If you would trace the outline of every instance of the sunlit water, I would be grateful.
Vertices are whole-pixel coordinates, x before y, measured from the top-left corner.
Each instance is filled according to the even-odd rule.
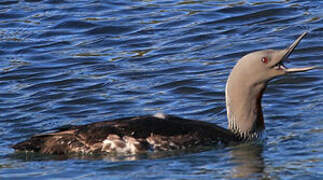
[[[286,66],[323,66],[323,1],[225,1],[221,0],[199,1],[174,1],[158,0],[136,1],[120,0],[116,1],[32,0],[2,0],[0,4],[0,179],[178,179],[230,179],[234,178],[273,179],[318,179],[323,177],[323,94],[323,71],[319,70],[291,75],[276,79],[269,86],[263,99],[266,127],[266,137],[264,143],[256,145],[248,144],[188,152],[160,153],[125,157],[103,156],[86,156],[68,157],[46,156],[34,153],[15,153],[10,146],[37,133],[42,133],[63,125],[82,124],[123,117],[156,113],[161,112],[215,123],[227,127],[224,95],[225,81],[230,70],[240,57],[251,51],[268,48],[285,48],[300,34],[305,31],[310,32],[291,57]]]

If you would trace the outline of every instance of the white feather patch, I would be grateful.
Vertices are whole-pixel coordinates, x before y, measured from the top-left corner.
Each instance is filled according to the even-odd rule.
[[[160,119],[166,119],[166,116],[168,116],[162,113],[157,113],[152,116]]]
[[[102,151],[110,153],[118,153],[135,154],[139,152],[144,151],[144,149],[140,141],[139,141],[132,137],[126,136],[125,136],[122,138],[121,139],[118,135],[112,134],[113,135],[109,135],[103,142],[102,149]]]

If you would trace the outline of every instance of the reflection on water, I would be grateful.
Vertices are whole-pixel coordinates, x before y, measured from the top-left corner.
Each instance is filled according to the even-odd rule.
[[[74,153],[58,155],[49,154],[45,154],[34,152],[16,152],[8,155],[8,157],[15,159],[26,161],[49,161],[47,160],[61,161],[71,159],[94,160],[104,160],[108,162],[131,161],[143,160],[148,159],[158,159],[174,157],[179,156],[207,151],[215,148],[213,147],[196,147],[198,148],[186,149],[188,150],[171,151],[149,152],[145,152],[138,154],[114,154],[104,153],[90,154]]]
[[[263,156],[263,145],[261,144],[243,144],[233,147],[233,148],[231,152],[232,158],[232,162],[234,162],[235,166],[232,170],[232,177],[237,178],[246,178],[252,176],[259,175],[263,174],[265,167]]]

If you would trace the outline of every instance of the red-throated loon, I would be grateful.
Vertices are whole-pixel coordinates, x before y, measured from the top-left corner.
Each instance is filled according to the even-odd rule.
[[[212,123],[195,120],[189,120],[174,116],[159,113],[152,116],[140,116],[93,123],[85,125],[75,126],[60,129],[56,132],[46,134],[36,135],[27,140],[14,145],[13,148],[19,151],[30,151],[53,154],[82,153],[125,153],[134,154],[147,151],[159,151],[178,150],[200,146],[206,146],[219,143],[226,144],[233,142],[247,141],[257,139],[265,128],[261,103],[261,99],[266,86],[267,82],[276,77],[290,73],[306,71],[313,69],[315,67],[293,68],[287,68],[283,65],[283,61],[287,59],[301,40],[307,33],[303,33],[287,49],[279,50],[265,50],[253,52],[242,57],[233,68],[228,78],[226,86],[226,100],[227,116],[229,124],[228,130]]]

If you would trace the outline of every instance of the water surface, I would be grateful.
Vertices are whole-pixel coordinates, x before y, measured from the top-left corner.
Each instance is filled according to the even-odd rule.
[[[153,1],[130,0],[106,1],[93,0],[87,1],[61,0],[5,0],[0,2],[0,179],[166,179],[318,179],[323,177],[323,123],[323,71],[319,70],[282,77],[272,81],[263,99],[266,127],[266,141],[260,145],[244,144],[236,146],[212,148],[206,151],[161,153],[126,157],[101,156],[83,157],[69,157],[45,156],[38,154],[14,153],[11,145],[26,139],[37,133],[43,133],[63,125],[88,123],[117,118],[162,112],[188,118],[201,120],[227,127],[224,94],[225,82],[230,70],[240,57],[252,51],[269,48],[285,48],[299,35],[305,31],[310,32],[290,58],[287,66],[323,66],[323,3],[319,1],[286,0],[268,1],[235,1],[225,0],[193,1],[187,0],[175,1],[163,0]]]

